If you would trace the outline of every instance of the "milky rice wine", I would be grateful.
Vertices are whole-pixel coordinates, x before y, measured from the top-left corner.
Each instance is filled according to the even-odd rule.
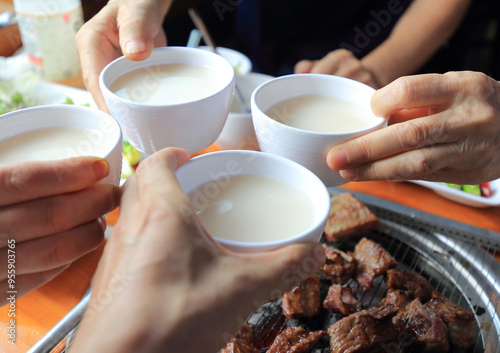
[[[156,65],[132,71],[125,74],[114,81],[110,86],[110,90],[120,97],[144,104],[156,105],[177,104],[189,102],[207,97],[222,89],[222,82],[218,80],[215,70],[207,66],[186,64],[165,64],[163,65]]]
[[[308,95],[286,100],[275,105],[268,110],[266,114],[275,120],[287,125],[304,130],[327,133],[343,133],[367,129],[374,125],[368,120],[366,110],[356,104],[340,99],[332,97],[317,95]]]
[[[28,132],[0,141],[0,163],[9,163],[25,161],[37,161],[56,160],[79,156],[95,156],[103,158],[112,149],[113,141],[107,141],[99,131],[95,130],[65,127],[52,127]]]
[[[273,178],[257,175],[239,175],[231,177],[224,185],[221,180],[214,180],[204,184],[187,194],[198,211],[199,218],[210,235],[226,240],[251,243],[268,242],[283,240],[300,234],[310,228],[314,222],[314,208],[306,193],[295,186]]]

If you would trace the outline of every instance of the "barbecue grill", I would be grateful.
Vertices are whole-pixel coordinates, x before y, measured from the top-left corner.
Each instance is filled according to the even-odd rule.
[[[331,195],[347,192],[351,192],[377,215],[381,223],[380,231],[367,233],[363,235],[382,245],[399,262],[398,269],[414,271],[424,276],[430,283],[434,289],[457,304],[475,313],[476,323],[476,336],[474,342],[465,352],[476,353],[500,353],[500,263],[493,256],[500,248],[500,234],[432,215],[371,196],[336,188],[330,188]],[[340,319],[342,315],[329,313],[325,310],[318,316],[311,319],[285,319],[281,310],[281,298],[262,306],[247,320],[255,326],[255,332],[261,353],[265,353],[276,336],[286,327],[299,325],[308,330],[325,330],[333,323]],[[27,353],[64,352],[71,343],[71,338],[88,301],[87,294],[78,306],[71,312],[38,343]],[[376,305],[385,295],[386,288],[383,278],[375,278],[372,288],[364,294],[361,288],[358,295],[366,308]],[[423,352],[422,348],[411,343],[408,337],[403,335],[393,344],[388,347],[380,347],[387,352]],[[353,250],[360,237],[333,245],[344,251]],[[315,348],[314,353],[329,353],[328,339],[323,339]],[[326,280],[322,285],[322,296],[326,294],[329,284]],[[356,289],[359,285],[352,279],[347,285]],[[459,353],[465,350],[452,346],[450,352]]]

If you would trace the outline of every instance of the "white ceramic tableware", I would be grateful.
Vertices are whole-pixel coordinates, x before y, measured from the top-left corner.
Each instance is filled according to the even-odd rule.
[[[51,155],[57,155],[61,158],[92,155],[106,159],[110,167],[110,174],[100,183],[111,183],[115,185],[119,185],[122,163],[122,135],[119,123],[108,114],[95,108],[86,107],[77,105],[64,105],[47,105],[21,109],[0,116],[0,142],[26,134],[52,128],[63,128],[82,129],[81,139],[69,140],[58,146],[51,146],[58,149],[57,153],[51,153]],[[22,160],[46,160],[45,156],[39,152]],[[59,170],[55,164],[55,173],[62,173],[68,172],[68,170]],[[6,152],[0,150],[0,154]]]
[[[218,138],[215,143],[220,148],[224,150],[233,149],[237,149],[258,150],[258,145],[252,120],[251,112],[240,112],[238,99],[235,97],[226,121],[224,126]],[[253,92],[259,85],[270,80],[273,76],[257,73],[248,73],[250,74],[236,76],[236,83],[248,107],[250,107],[250,99]]]
[[[220,47],[216,47],[216,52],[230,62],[233,67],[235,71],[236,75],[244,75],[249,74],[252,70],[252,62],[247,56],[240,52],[230,48]],[[210,51],[212,51],[211,47],[205,46],[200,46],[199,48]]]
[[[358,137],[386,126],[388,119],[375,116],[371,109],[371,98],[375,90],[365,84],[349,79],[330,75],[314,74],[293,74],[276,78],[261,85],[254,91],[251,100],[252,117],[259,146],[261,151],[279,155],[299,163],[312,171],[329,187],[342,185],[346,182],[339,173],[330,169],[326,161],[327,152],[334,146],[353,138]],[[318,132],[301,129],[290,126],[269,117],[266,112],[277,104],[290,99],[313,95],[331,97],[344,100],[361,107],[366,113],[358,118],[366,120],[368,127],[360,130],[341,133]]]
[[[307,241],[319,241],[327,222],[330,208],[330,196],[326,187],[313,173],[299,164],[282,157],[266,153],[255,151],[232,150],[209,153],[193,158],[177,170],[176,174],[182,188],[190,197],[195,208],[199,211],[211,204],[223,191],[235,184],[230,184],[239,176],[259,176],[272,178],[293,188],[298,188],[303,194],[307,203],[311,205],[310,220],[304,230],[279,240],[259,242],[223,239],[217,237],[217,234],[211,234],[222,246],[234,251],[243,252],[260,252],[269,251],[293,243]],[[290,214],[281,215],[288,221],[274,225],[278,227],[289,225],[282,223],[290,222]],[[257,219],[251,224],[257,225],[265,219]],[[199,189],[200,185],[204,185],[203,190]],[[247,216],[252,218],[252,211]],[[270,217],[272,223],[276,218]],[[187,210],[188,217],[191,211]]]
[[[228,114],[232,98],[234,86],[234,70],[230,63],[221,56],[202,49],[183,47],[164,47],[154,49],[149,58],[143,61],[134,61],[121,57],[107,65],[100,74],[99,83],[107,106],[111,115],[118,120],[122,128],[125,139],[141,152],[151,154],[165,147],[180,147],[185,149],[190,153],[198,152],[215,142],[223,126]],[[121,76],[135,70],[154,67],[167,64],[182,64],[208,67],[215,72],[217,82],[209,81],[206,85],[215,86],[209,95],[198,99],[175,104],[146,104],[120,97],[110,90],[110,86]],[[162,74],[151,69],[141,82],[135,89],[150,92],[158,87],[158,82],[163,78]]]

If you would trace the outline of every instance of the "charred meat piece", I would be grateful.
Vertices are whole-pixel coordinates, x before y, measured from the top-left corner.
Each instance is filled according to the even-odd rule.
[[[396,266],[398,264],[394,259],[381,245],[366,238],[362,238],[355,247],[354,256],[358,264],[356,274],[356,279],[361,286],[366,291],[370,289],[375,277],[385,274],[389,268]]]
[[[320,287],[320,279],[318,275],[307,278],[301,284],[290,291],[284,293],[282,303],[282,309],[285,316],[287,319],[310,317],[317,315],[321,310]]]
[[[326,261],[324,265],[318,271],[334,283],[344,284],[350,279],[352,278],[356,271],[357,264],[351,252],[346,253],[339,250],[331,248],[322,243],[326,256]]]
[[[336,242],[354,237],[379,228],[380,223],[377,217],[351,193],[344,193],[331,198],[331,208],[329,218],[324,233],[325,237],[328,242]]]
[[[393,341],[397,337],[398,333],[397,329],[392,325],[390,317],[386,317],[383,315],[378,316],[373,314],[370,310],[364,310],[350,315],[336,322],[328,328],[328,333],[330,340],[330,349],[332,353],[346,353],[365,352],[378,347],[382,344]]]
[[[419,274],[415,272],[409,271],[401,271],[394,269],[389,269],[387,273],[386,283],[388,288],[397,289],[403,289],[407,291],[409,297],[413,299],[418,297],[423,303],[431,299],[433,290],[430,284],[424,277]]]
[[[451,343],[459,347],[466,348],[473,344],[476,334],[476,321],[473,313],[452,302],[452,301],[437,292],[434,292],[431,300],[424,305],[424,307],[438,316],[446,323],[448,330],[450,343]]]
[[[394,325],[399,331],[408,333],[414,342],[422,346],[427,350],[439,352],[448,352],[450,348],[448,337],[448,330],[446,325],[440,317],[427,309],[422,305],[420,299],[416,298],[411,303],[407,305],[406,309],[399,312],[392,320]]]
[[[308,353],[312,351],[320,339],[326,335],[326,331],[313,331],[311,332],[307,331],[301,327],[288,327],[278,335],[269,349],[266,353]]]
[[[339,284],[333,284],[329,289],[328,293],[323,303],[323,307],[334,313],[340,313],[344,315],[349,315],[356,312],[360,311],[362,308],[362,302],[356,298],[356,290],[348,287],[343,287]]]
[[[258,348],[252,324],[247,323],[240,328],[240,329],[235,335],[228,343],[224,349],[222,349],[220,353],[259,353],[259,348]]]
[[[406,307],[411,301],[411,300],[403,290],[395,289],[389,289],[387,292],[385,297],[381,300],[380,304],[381,308],[387,305],[391,305],[395,306],[398,310],[404,310]]]

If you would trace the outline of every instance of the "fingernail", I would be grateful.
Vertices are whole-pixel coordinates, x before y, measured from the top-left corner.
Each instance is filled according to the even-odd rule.
[[[343,179],[353,181],[351,180],[356,180],[358,176],[357,175],[357,170],[355,169],[346,169],[340,171],[340,174]]]
[[[144,52],[147,48],[147,45],[145,41],[139,40],[135,40],[128,42],[125,46],[125,54],[135,54]]]
[[[96,180],[100,180],[107,176],[109,173],[109,165],[107,161],[103,159],[102,159],[95,161],[92,165]]]
[[[345,149],[340,148],[338,149],[331,150],[328,156],[328,164],[332,170],[340,170],[344,168],[347,164],[347,156],[344,150]]]

